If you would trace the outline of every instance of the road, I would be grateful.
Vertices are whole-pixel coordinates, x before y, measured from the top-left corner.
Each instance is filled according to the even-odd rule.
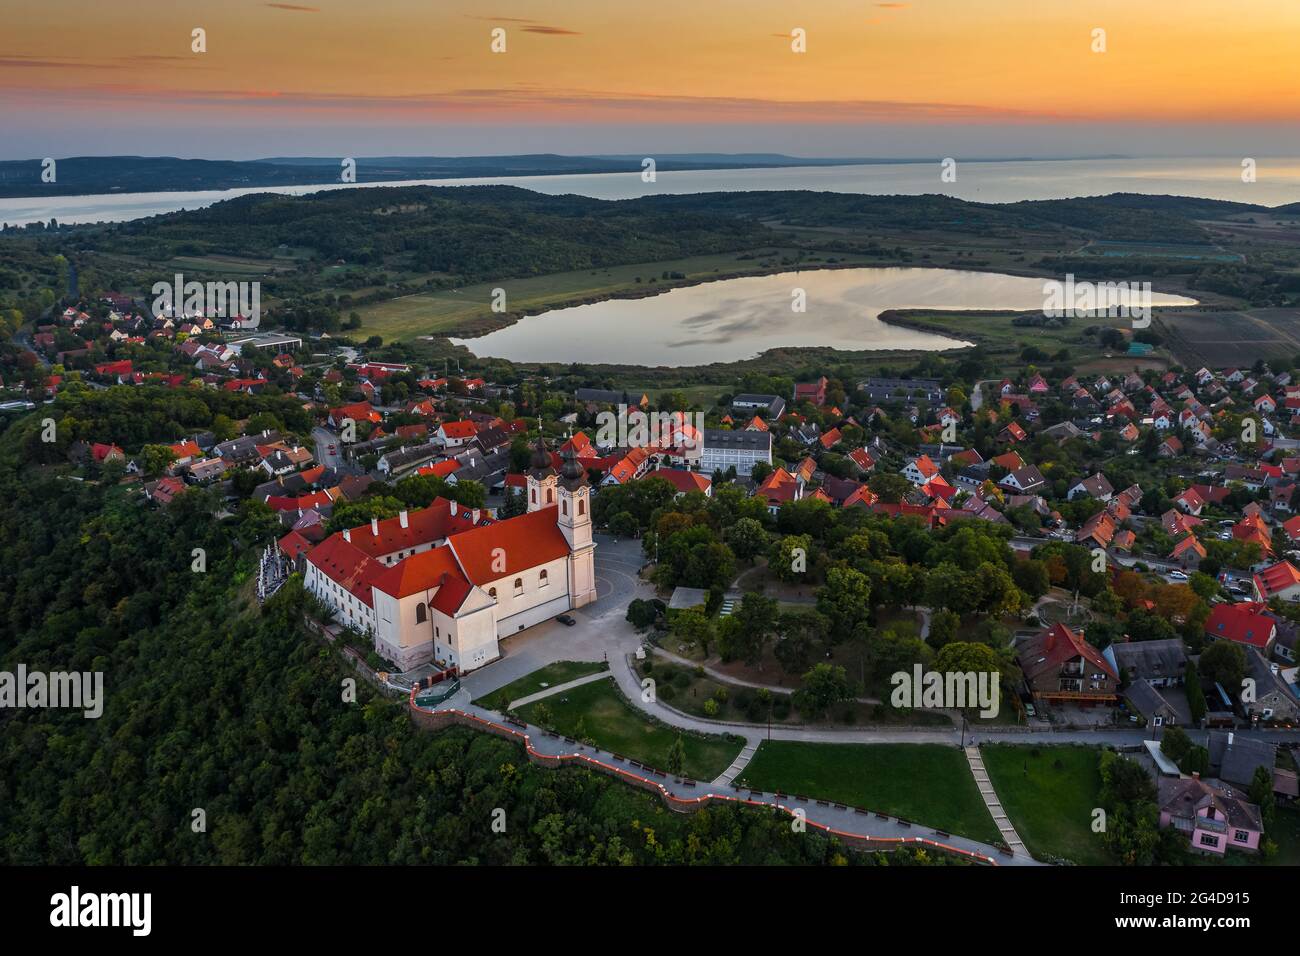
[[[1143,563],[1150,569],[1160,574],[1168,581],[1180,583],[1185,579],[1171,577],[1170,572],[1184,570],[1176,563],[1152,557],[1148,555],[1135,555],[1108,550],[1107,555],[1109,560],[1125,567],[1131,567],[1138,563]],[[1009,540],[1013,546],[1023,549],[1030,549],[1063,539],[1052,537],[1039,538],[1022,536],[1014,536]],[[1073,537],[1064,543],[1073,543]]]
[[[312,431],[312,435],[315,447],[315,455],[317,463],[341,472],[346,472],[344,459],[340,449],[340,443],[338,437],[323,427],[316,426]],[[336,450],[332,454],[329,450],[330,446],[334,446]]]

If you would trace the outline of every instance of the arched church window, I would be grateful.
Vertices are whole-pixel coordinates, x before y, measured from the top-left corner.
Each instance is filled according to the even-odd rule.
[[[549,585],[548,577],[548,573],[544,568],[539,575],[539,587],[545,587]]]
[[[428,617],[426,605],[422,602],[416,606],[416,623],[422,623],[426,622]]]
[[[516,596],[523,594],[523,585],[522,578],[516,578],[514,582],[514,592]]]

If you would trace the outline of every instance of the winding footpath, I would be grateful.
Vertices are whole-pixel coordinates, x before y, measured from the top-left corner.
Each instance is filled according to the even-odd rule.
[[[710,802],[738,802],[787,814],[797,833],[812,828],[837,837],[853,847],[868,851],[911,847],[945,852],[986,865],[1043,865],[1025,853],[1004,851],[990,845],[887,815],[805,796],[747,790],[723,781],[733,768],[709,785],[665,773],[622,756],[572,740],[479,707],[469,700],[470,694],[463,686],[454,696],[432,708],[417,706],[413,689],[408,704],[417,721],[433,728],[447,724],[465,725],[522,743],[532,761],[550,767],[581,764],[658,795],[669,808],[689,813]]]

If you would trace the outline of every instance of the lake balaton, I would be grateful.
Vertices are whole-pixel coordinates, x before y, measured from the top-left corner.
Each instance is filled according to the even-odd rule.
[[[679,367],[741,360],[781,347],[830,347],[843,350],[904,350],[935,351],[971,346],[970,342],[883,323],[878,315],[892,309],[1040,311],[1044,305],[1044,279],[930,268],[853,268],[798,271],[709,282],[636,299],[614,299],[532,315],[508,327],[477,338],[450,340],[480,356],[522,362],[610,364]],[[1173,295],[1152,294],[1152,305],[1193,305],[1195,300]],[[806,311],[794,311],[798,289],[803,291]]]

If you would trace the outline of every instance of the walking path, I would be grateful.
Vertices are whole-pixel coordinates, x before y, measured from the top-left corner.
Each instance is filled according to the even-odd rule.
[[[981,795],[1001,834],[1004,842],[1018,855],[1029,856],[1028,851],[1019,837],[1006,814],[994,789],[982,761],[982,757],[978,746],[965,746],[964,751]]]
[[[686,812],[707,801],[737,801],[753,806],[766,806],[789,815],[793,826],[803,824],[849,841],[875,840],[874,849],[911,847],[940,850],[992,865],[1042,865],[1026,855],[1009,855],[987,844],[867,810],[801,796],[747,790],[716,781],[707,785],[670,775],[627,758],[570,740],[522,722],[503,723],[499,716],[469,702],[469,692],[462,688],[455,696],[431,709],[416,706],[413,694],[408,704],[414,712],[426,715],[458,715],[458,721],[521,742],[532,758],[586,765],[646,789],[656,790],[667,805]]]
[[[510,702],[507,706],[511,709],[531,703],[579,686],[599,680],[606,679],[610,676],[609,671],[599,671],[567,682],[549,687],[537,692]]]
[[[713,782],[714,787],[726,787],[730,785],[748,764],[756,753],[758,748],[757,744],[747,742],[728,768],[717,778]]]

